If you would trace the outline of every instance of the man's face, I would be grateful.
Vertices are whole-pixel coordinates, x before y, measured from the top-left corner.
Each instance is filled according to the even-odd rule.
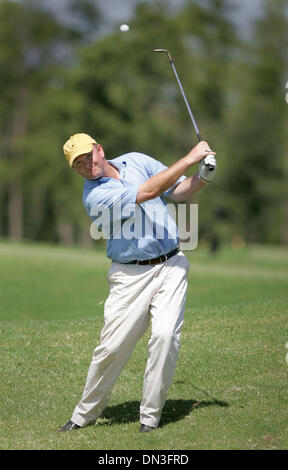
[[[77,173],[86,178],[92,180],[97,179],[104,176],[104,153],[103,149],[100,144],[93,144],[91,153],[81,155],[76,158],[73,163],[72,167]]]

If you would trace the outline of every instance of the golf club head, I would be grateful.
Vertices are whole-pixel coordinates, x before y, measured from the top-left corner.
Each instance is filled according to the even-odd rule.
[[[165,49],[154,49],[153,52],[157,52],[166,53],[168,56],[170,61],[172,62],[172,57],[169,51]]]

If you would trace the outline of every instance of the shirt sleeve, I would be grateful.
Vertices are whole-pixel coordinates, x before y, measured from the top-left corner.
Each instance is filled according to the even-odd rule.
[[[120,209],[130,205],[132,207],[136,202],[137,194],[138,190],[138,186],[131,186],[127,187],[111,188],[107,188],[97,187],[92,189],[87,195],[83,197],[83,203],[88,213],[91,218],[95,218],[95,213],[100,207],[103,209],[110,210],[114,207],[114,218],[117,214],[119,219],[126,218],[128,217],[122,214],[127,214],[127,211],[123,211]]]

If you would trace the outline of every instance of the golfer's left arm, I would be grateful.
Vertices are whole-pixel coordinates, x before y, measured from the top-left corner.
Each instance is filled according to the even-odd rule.
[[[177,202],[181,202],[186,200],[190,198],[202,189],[209,182],[213,181],[216,168],[216,160],[214,156],[210,155],[204,159],[200,161],[199,166],[199,172],[190,177],[187,177],[185,180],[178,184],[174,190],[169,194],[169,198]]]
[[[184,201],[190,198],[202,189],[207,183],[199,178],[198,173],[190,177],[188,177],[183,181],[179,184],[176,187],[169,195],[169,198],[173,200],[173,201],[180,202]]]

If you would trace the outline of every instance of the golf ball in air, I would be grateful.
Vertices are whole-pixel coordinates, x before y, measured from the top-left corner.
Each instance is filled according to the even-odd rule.
[[[129,27],[127,24],[123,24],[120,26],[120,30],[123,32],[125,32],[129,31],[130,28]]]

